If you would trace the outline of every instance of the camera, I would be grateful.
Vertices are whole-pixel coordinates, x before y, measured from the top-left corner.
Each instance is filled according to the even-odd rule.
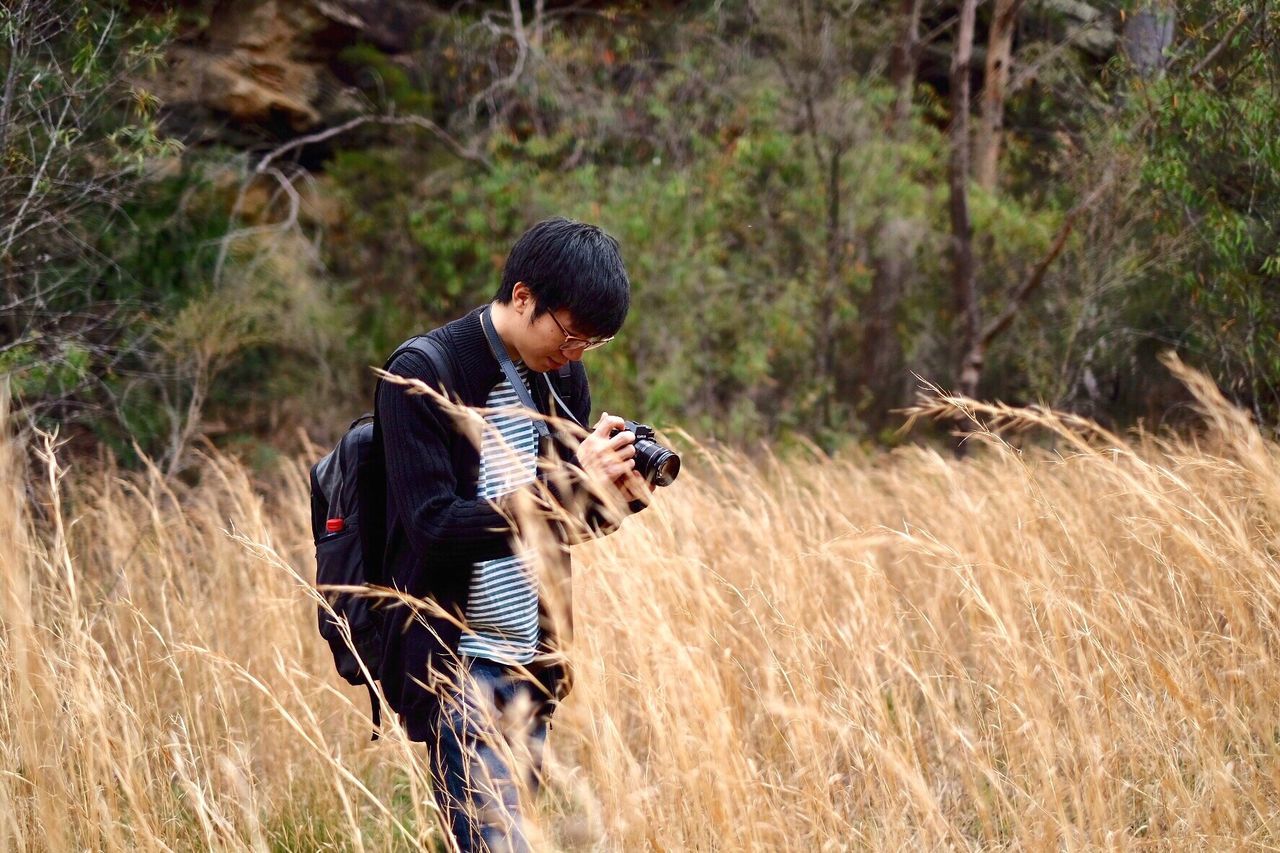
[[[664,487],[673,483],[679,474],[681,466],[680,457],[673,451],[660,444],[655,438],[655,432],[651,426],[627,420],[625,424],[625,429],[634,433],[635,437],[634,445],[636,453],[634,459],[637,472],[648,482]],[[613,430],[611,437],[618,434],[622,430]]]

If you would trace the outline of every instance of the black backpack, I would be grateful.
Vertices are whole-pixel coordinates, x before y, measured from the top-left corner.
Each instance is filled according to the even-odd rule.
[[[357,593],[326,588],[388,586],[385,563],[387,507],[385,458],[380,433],[376,428],[374,413],[369,412],[353,420],[336,446],[310,469],[311,517],[317,560],[316,583],[332,609],[334,616],[323,606],[318,607],[319,634],[328,642],[338,672],[351,685],[363,685],[369,690],[375,738],[381,717],[380,706],[372,681],[379,678],[385,636],[384,615],[375,598]],[[426,357],[447,387],[455,387],[451,362],[438,340],[422,334],[400,345],[384,365],[387,370],[400,354],[412,350]],[[563,402],[569,399],[569,365],[558,373],[559,394]],[[347,624],[351,639],[349,645],[335,616]],[[381,379],[374,390],[375,406]]]
[[[375,598],[357,592],[334,590],[329,587],[387,586],[384,554],[386,545],[386,469],[381,438],[371,411],[353,420],[336,446],[310,469],[311,518],[317,565],[316,583],[332,609],[333,615],[323,606],[318,607],[319,632],[328,643],[338,672],[349,684],[366,686],[369,692],[376,740],[381,708],[372,681],[379,678],[384,640],[384,616]],[[402,353],[413,349],[429,359],[441,379],[451,377],[450,361],[436,340],[420,335],[401,345],[384,364],[384,370]],[[335,617],[345,622],[351,638],[350,645]],[[373,392],[375,403],[381,379]]]

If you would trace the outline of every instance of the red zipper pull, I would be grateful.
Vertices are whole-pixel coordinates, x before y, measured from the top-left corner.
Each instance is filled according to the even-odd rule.
[[[342,531],[345,527],[345,519],[338,517],[340,518],[331,518],[326,520],[326,530],[330,533],[334,533]]]

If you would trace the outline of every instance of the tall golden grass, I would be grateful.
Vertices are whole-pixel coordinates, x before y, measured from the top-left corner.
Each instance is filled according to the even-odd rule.
[[[1174,364],[1205,410],[1205,429],[1194,438],[1119,437],[1077,418],[939,397],[917,413],[942,416],[963,409],[989,426],[970,436],[982,448],[961,462],[924,448],[833,458],[692,450],[680,481],[616,535],[575,549],[576,688],[554,722],[548,784],[531,817],[538,848],[582,850],[1218,849],[1280,845],[1280,451],[1202,378]],[[407,850],[440,845],[420,753],[395,732],[370,744],[364,693],[341,685],[316,632],[304,460],[262,483],[231,458],[208,451],[198,486],[104,467],[66,471],[50,437],[0,443],[0,510],[9,523],[0,544],[0,844],[4,850]],[[999,437],[1002,430],[1036,428],[1054,448],[1018,450]]]

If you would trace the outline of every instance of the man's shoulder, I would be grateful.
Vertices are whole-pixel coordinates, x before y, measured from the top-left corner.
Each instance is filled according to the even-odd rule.
[[[394,364],[410,367],[428,366],[441,375],[451,371],[459,353],[459,339],[466,339],[471,326],[478,326],[477,309],[461,317],[409,338],[398,345],[387,360],[387,371]]]
[[[422,379],[422,374],[428,372],[433,374],[432,378],[445,377],[451,374],[449,346],[446,338],[439,334],[440,328],[429,332],[417,335],[406,340],[396,347],[386,361],[384,369],[390,372]]]

